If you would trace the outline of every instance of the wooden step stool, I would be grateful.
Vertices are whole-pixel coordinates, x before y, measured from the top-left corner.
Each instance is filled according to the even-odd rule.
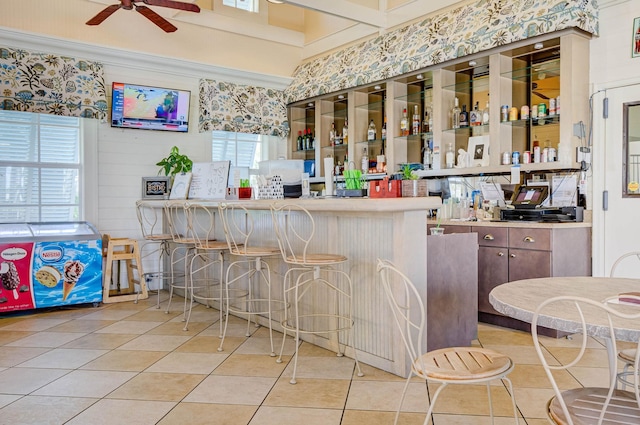
[[[139,299],[144,299],[148,298],[146,283],[143,278],[144,274],[142,268],[142,264],[139,247],[137,240],[126,238],[112,238],[108,235],[103,235],[103,254],[105,258],[105,269],[103,277],[103,303],[125,302],[133,300],[136,304]],[[125,261],[128,288],[120,288],[120,261]],[[116,275],[118,284],[116,289],[111,289],[113,266],[115,261],[118,261],[117,266]],[[136,291],[135,284],[140,285],[140,291]]]

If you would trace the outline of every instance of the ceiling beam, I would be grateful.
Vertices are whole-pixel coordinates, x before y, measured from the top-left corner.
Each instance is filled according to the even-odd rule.
[[[284,3],[324,13],[379,28],[386,28],[387,21],[385,13],[380,11],[353,3],[344,1],[329,1],[307,0],[283,0]]]

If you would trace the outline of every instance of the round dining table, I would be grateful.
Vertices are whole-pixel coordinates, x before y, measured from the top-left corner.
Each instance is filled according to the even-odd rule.
[[[547,278],[528,279],[509,282],[496,287],[489,293],[489,301],[496,310],[505,315],[531,324],[536,308],[544,301],[555,296],[578,296],[602,302],[612,298],[611,303],[619,304],[614,307],[629,313],[640,313],[640,304],[619,303],[617,299],[620,294],[632,292],[640,292],[640,279],[600,277],[551,277]],[[571,333],[581,332],[582,322],[575,308],[564,308],[556,303],[554,308],[546,308],[542,310],[538,319],[538,325]],[[585,315],[588,326],[586,331],[590,336],[603,338],[607,347],[610,368],[614,374],[616,354],[609,337],[609,324],[607,316],[601,308],[590,311],[585,310]],[[616,319],[614,329],[617,340],[636,342],[640,339],[640,320]]]
[[[496,287],[489,293],[489,300],[493,307],[501,314],[531,323],[536,308],[545,300],[557,296],[578,296],[600,301],[629,292],[640,292],[640,279],[600,277],[553,277],[549,278],[528,279],[509,282]],[[567,332],[576,332],[580,327],[580,317],[571,309],[558,309],[543,311],[539,319],[539,325]],[[636,342],[640,338],[640,322],[633,320],[621,320],[616,322],[615,330],[617,339]],[[608,322],[605,314],[600,313],[589,316],[589,335],[596,337],[605,337],[608,333]],[[639,304],[621,306],[631,313],[640,308]]]

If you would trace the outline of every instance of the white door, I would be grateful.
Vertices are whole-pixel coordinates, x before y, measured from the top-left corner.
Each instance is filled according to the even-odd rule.
[[[593,233],[593,276],[608,276],[612,265],[619,256],[630,251],[640,251],[640,198],[622,198],[624,171],[622,166],[623,154],[623,103],[640,101],[640,82],[636,81],[613,87],[602,87],[593,96],[593,180]],[[625,276],[640,276],[640,264],[636,261],[634,271],[630,263],[626,263],[615,273]],[[608,98],[608,118],[603,118],[604,98]]]

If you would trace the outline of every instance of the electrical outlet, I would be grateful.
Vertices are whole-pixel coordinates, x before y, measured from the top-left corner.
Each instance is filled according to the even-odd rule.
[[[583,161],[588,164],[592,163],[591,162],[591,151],[589,147],[577,147],[577,154],[576,158],[577,162],[582,163]]]

